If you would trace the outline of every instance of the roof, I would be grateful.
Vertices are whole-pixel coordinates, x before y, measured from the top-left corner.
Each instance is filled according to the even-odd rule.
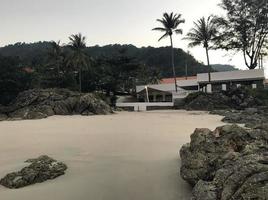
[[[219,72],[215,72],[211,73],[211,81],[214,82],[234,81],[245,80],[265,80],[264,70],[262,69],[254,69],[252,70],[239,70],[235,71]],[[209,79],[208,73],[197,74],[197,81],[200,83],[206,83],[210,80]]]
[[[22,68],[23,71],[27,73],[33,73],[35,71],[31,68],[29,67],[26,67]]]
[[[136,86],[136,92],[138,93],[144,90],[145,88],[146,87],[150,88],[155,90],[162,91],[170,92],[175,91],[175,85],[173,84],[158,84],[154,85],[150,85],[146,86],[145,85],[140,86]]]
[[[161,80],[160,83],[163,84],[167,84],[174,83],[175,82],[174,78],[165,78]],[[197,78],[197,76],[191,76],[187,77],[176,77],[177,82],[178,81],[183,80],[196,80]]]
[[[171,95],[172,91],[165,90],[161,89],[163,90],[159,90],[162,88],[158,89],[160,88],[156,88],[153,86],[147,86],[148,91],[149,93],[152,92],[163,92],[170,93]],[[144,89],[139,91],[138,93],[146,92],[146,88],[144,88]]]

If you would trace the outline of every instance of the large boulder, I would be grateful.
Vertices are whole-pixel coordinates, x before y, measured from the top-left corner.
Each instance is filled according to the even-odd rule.
[[[184,101],[185,103],[184,107],[188,110],[212,110],[216,108],[217,109],[226,109],[230,108],[229,104],[230,99],[225,95],[222,93],[217,93],[209,94],[201,92],[197,92],[199,93],[194,93],[189,95]]]
[[[266,100],[266,96],[261,97],[260,93],[266,93],[268,92],[264,90],[260,91],[251,90],[246,88],[234,88],[227,91],[214,92],[210,94],[201,92],[191,94],[187,96],[184,100],[184,104],[183,108],[190,110],[204,110],[227,109],[232,109],[241,110],[246,108],[250,108],[254,107],[263,106],[267,104]]]
[[[182,178],[188,182],[193,186],[193,200],[225,200],[234,199],[238,200],[251,199],[268,199],[268,126],[264,124],[255,127],[254,129],[248,129],[240,127],[236,125],[229,125],[217,128],[214,132],[207,129],[196,129],[194,133],[191,136],[191,143],[184,145],[180,151],[180,155],[182,160],[181,173]]]
[[[64,163],[60,162],[57,161],[47,156],[41,156],[35,159],[30,159],[24,162],[30,163],[30,165],[17,172],[13,172],[8,174],[3,178],[0,180],[0,184],[8,188],[14,189],[15,188],[19,188],[23,187],[37,183],[40,183],[49,180],[54,179],[60,176],[65,174],[67,167]]]
[[[41,90],[37,89],[33,89],[20,93],[14,101],[10,105],[5,107],[1,106],[0,109],[0,120],[4,120],[8,117],[10,120],[29,119],[40,119],[45,118],[49,116],[56,115],[70,115],[79,114],[83,115],[102,114],[107,114],[112,113],[110,106],[97,95],[89,93],[81,93],[75,92],[65,89],[45,89]]]

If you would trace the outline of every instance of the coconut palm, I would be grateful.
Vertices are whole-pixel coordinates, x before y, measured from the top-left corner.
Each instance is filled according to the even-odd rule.
[[[81,93],[82,89],[82,68],[86,67],[88,64],[88,57],[84,50],[85,50],[86,46],[86,37],[82,36],[82,34],[80,33],[78,34],[72,35],[69,37],[70,41],[69,46],[71,48],[72,52],[70,59],[71,62],[74,66],[79,72],[79,90]]]
[[[49,52],[49,57],[52,61],[55,68],[56,66],[57,72],[57,76],[59,82],[60,72],[60,67],[63,60],[63,55],[62,48],[60,44],[60,41],[51,41],[51,48]]]
[[[162,27],[158,27],[153,29],[152,30],[164,32],[164,33],[158,41],[162,40],[164,38],[168,37],[170,38],[171,46],[171,61],[174,79],[175,83],[175,88],[177,93],[177,85],[176,76],[174,59],[173,40],[172,35],[173,37],[173,33],[178,34],[182,34],[182,29],[178,28],[180,24],[185,23],[185,19],[181,19],[181,14],[173,14],[173,12],[169,14],[168,13],[164,13],[162,19],[157,19],[157,21],[161,23]]]
[[[190,41],[189,46],[189,47],[193,47],[201,45],[205,48],[206,52],[207,62],[209,78],[209,82],[211,82],[211,70],[209,56],[209,52],[208,52],[211,47],[210,44],[212,43],[216,36],[217,31],[216,26],[215,19],[213,16],[209,16],[206,20],[205,17],[200,18],[197,22],[194,22],[194,26],[186,36],[187,37],[183,38]]]

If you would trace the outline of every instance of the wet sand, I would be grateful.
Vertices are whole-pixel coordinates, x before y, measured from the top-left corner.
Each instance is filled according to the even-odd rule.
[[[209,128],[213,129],[222,124],[220,116],[210,115],[203,112],[169,111],[154,111],[141,113],[129,112],[122,112],[113,115],[84,117],[80,116],[54,116],[47,119],[26,121],[0,122],[0,178],[7,173],[22,168],[24,160],[46,154],[67,164],[69,168],[66,174],[54,180],[15,190],[11,190],[0,186],[0,199],[7,200],[20,200],[24,199],[35,200],[148,200],[186,200],[190,198],[190,187],[179,177],[179,159],[178,152],[181,146],[190,141],[190,134],[197,128]]]

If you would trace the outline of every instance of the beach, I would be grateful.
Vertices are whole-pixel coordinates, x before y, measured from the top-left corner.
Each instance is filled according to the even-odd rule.
[[[161,200],[185,200],[190,199],[191,187],[179,177],[179,171],[180,160],[178,152],[182,145],[189,142],[191,133],[197,128],[208,128],[213,129],[225,123],[221,122],[222,116],[210,115],[206,112],[192,111],[192,112],[168,110],[168,111],[133,112],[121,112],[111,115],[85,116],[53,116],[46,119],[21,121],[6,121],[0,122],[0,178],[10,172],[18,170],[25,166],[23,161],[43,155],[47,155],[67,164],[68,168],[65,175],[53,180],[19,189],[11,190],[0,186],[0,199],[9,200],[29,199],[40,200],[54,199],[61,200]]]

